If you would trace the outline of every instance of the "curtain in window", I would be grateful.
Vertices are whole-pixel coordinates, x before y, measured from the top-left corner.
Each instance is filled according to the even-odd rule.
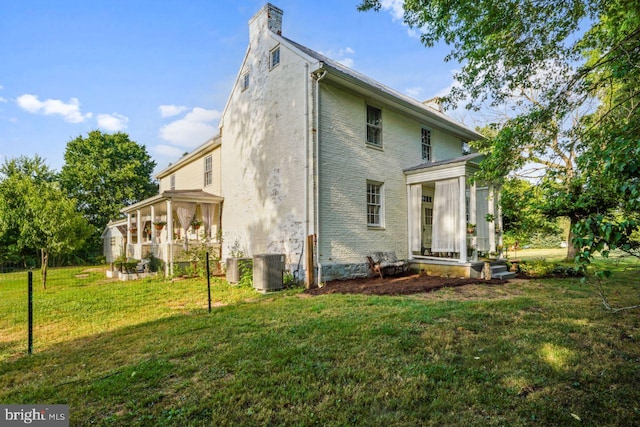
[[[410,214],[411,240],[411,251],[421,253],[422,244],[421,219],[422,195],[422,184],[410,185],[410,199],[409,203]]]
[[[206,203],[201,205],[202,220],[203,222],[205,233],[205,239],[208,240],[210,236],[211,227],[213,223],[214,208],[213,204]]]
[[[489,211],[489,192],[488,188],[479,188],[476,192],[476,214],[477,222],[476,231],[478,250],[481,251],[490,251],[490,246],[489,237],[490,225],[485,218]]]
[[[460,209],[459,204],[460,197],[459,193],[460,189],[458,179],[452,179],[443,181],[437,181],[435,185],[432,240],[432,252],[459,252],[460,249],[459,244],[461,232],[459,222]]]
[[[181,227],[185,232],[184,249],[187,250],[188,248],[188,238],[187,231],[191,224],[196,212],[196,203],[188,202],[179,202],[175,204],[176,206],[176,213],[178,217]]]

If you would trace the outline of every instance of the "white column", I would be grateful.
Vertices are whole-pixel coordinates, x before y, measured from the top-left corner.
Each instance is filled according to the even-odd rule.
[[[166,226],[167,232],[167,244],[168,252],[166,256],[166,266],[165,270],[167,275],[173,275],[173,220],[172,205],[171,200],[166,200],[167,216],[167,222]]]
[[[496,223],[499,228],[501,232],[497,237],[497,246],[503,246],[503,239],[504,231],[502,217],[502,212],[500,204],[501,195],[500,188],[495,189],[496,211],[497,211],[496,218]]]
[[[137,230],[137,243],[140,247],[142,243],[142,241],[143,221],[142,220],[141,210],[139,208],[136,212]]]
[[[494,221],[489,223],[489,238],[490,252],[496,252],[496,243],[495,222],[495,199],[494,188],[493,184],[489,184],[489,196],[487,201],[488,203],[488,214],[489,214],[494,216]]]
[[[131,244],[132,239],[131,228],[132,223],[131,218],[131,214],[127,212],[127,233],[126,231],[127,244],[125,248],[125,256],[129,258],[129,247]]]
[[[150,209],[151,223],[151,240],[152,244],[156,244],[157,243],[156,238],[156,229],[153,223],[156,221],[155,214],[155,206],[151,205]]]
[[[469,208],[469,223],[477,225],[477,195],[476,193],[477,189],[475,179],[470,185]],[[471,245],[473,249],[472,261],[477,261],[477,234],[475,233],[471,235]]]
[[[459,218],[458,231],[460,252],[459,261],[461,263],[467,263],[467,253],[466,230],[466,178],[464,175],[459,177]]]

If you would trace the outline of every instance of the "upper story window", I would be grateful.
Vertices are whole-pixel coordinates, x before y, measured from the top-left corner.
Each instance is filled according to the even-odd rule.
[[[422,162],[428,162],[432,161],[432,157],[431,134],[431,130],[424,128],[422,128],[421,131],[422,156]]]
[[[462,155],[466,155],[471,154],[471,150],[470,146],[468,142],[463,141],[461,142],[462,150]]]
[[[278,65],[279,65],[280,61],[280,46],[275,47],[270,53],[270,57],[269,68],[272,69]]]
[[[212,184],[212,156],[208,156],[204,158],[204,187],[208,186]]]
[[[246,90],[249,86],[250,81],[249,72],[245,72],[241,77],[241,87],[242,91]]]
[[[367,105],[367,143],[373,145],[377,147],[382,147],[382,111],[378,108]]]
[[[382,194],[383,187],[383,183],[371,182],[367,182],[367,226],[372,227],[383,227],[383,192]]]
[[[170,190],[175,190],[176,184],[176,179],[175,174],[171,174],[173,175],[170,175]]]

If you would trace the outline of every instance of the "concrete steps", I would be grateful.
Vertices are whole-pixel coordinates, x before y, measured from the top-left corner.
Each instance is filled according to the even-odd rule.
[[[500,263],[492,264],[490,267],[491,271],[491,279],[502,280],[512,279],[516,277],[516,274],[507,270],[506,264]]]

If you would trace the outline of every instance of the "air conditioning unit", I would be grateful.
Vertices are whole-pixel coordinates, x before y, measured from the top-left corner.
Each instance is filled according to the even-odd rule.
[[[281,254],[258,254],[253,256],[253,285],[256,290],[263,292],[278,290],[283,288],[283,276],[285,268],[285,255]]]
[[[226,263],[226,278],[227,282],[232,283],[237,283],[239,282],[243,272],[247,269],[251,270],[252,264],[252,258],[227,258]]]

